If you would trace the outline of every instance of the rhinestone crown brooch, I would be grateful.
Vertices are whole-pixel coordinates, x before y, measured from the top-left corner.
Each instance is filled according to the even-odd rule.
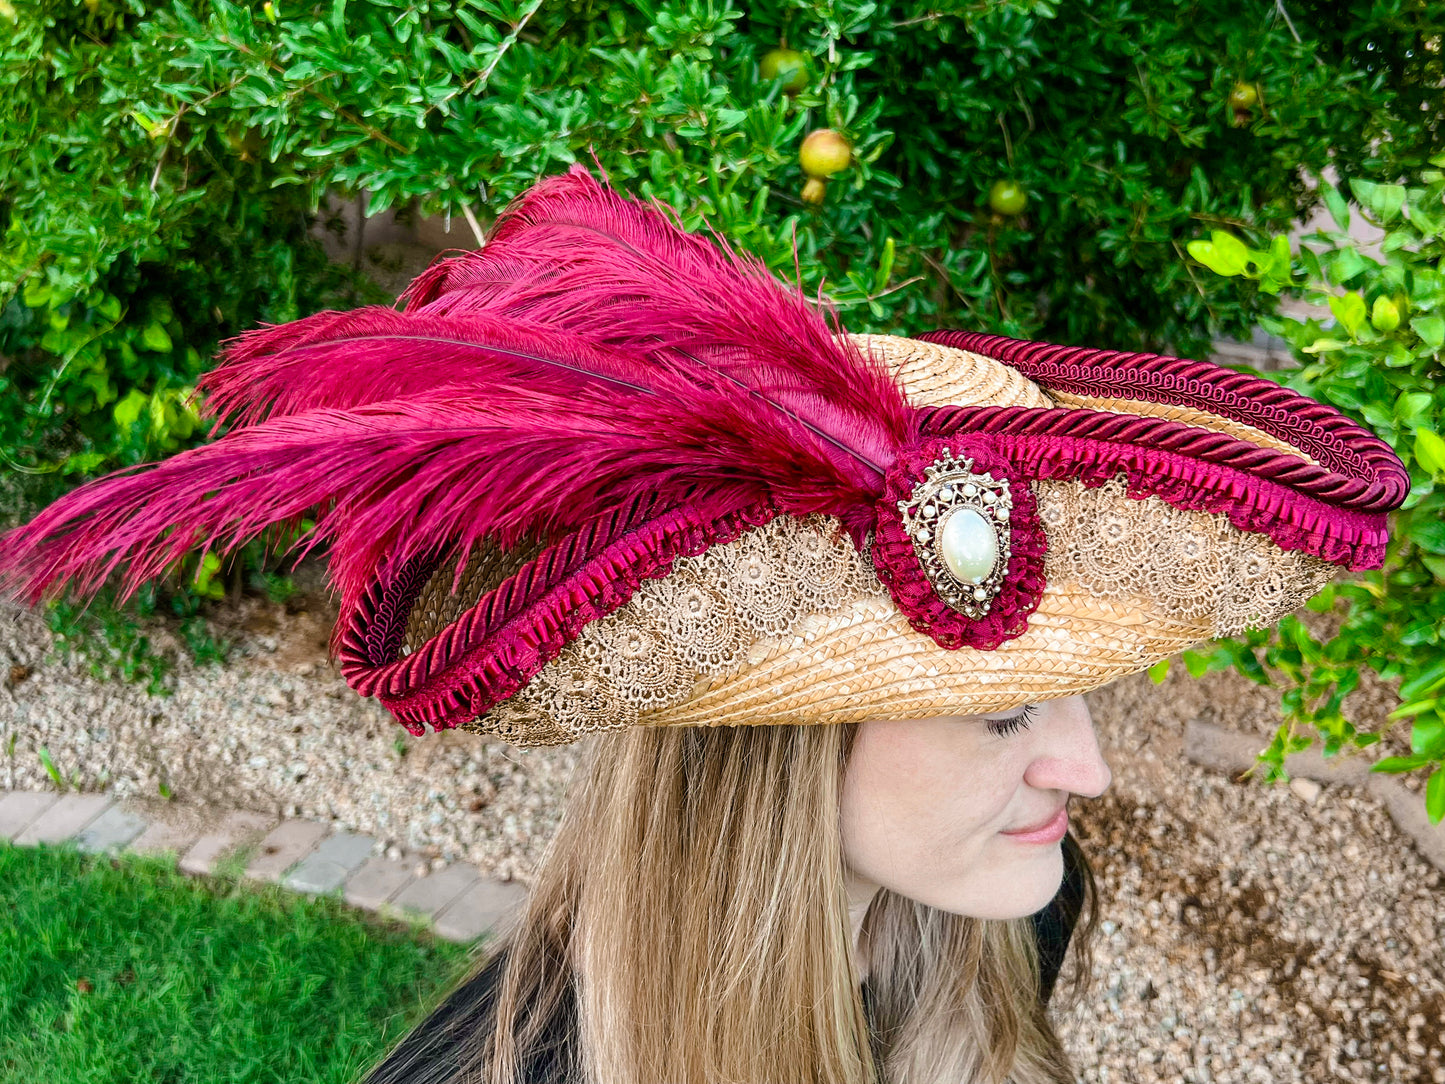
[[[904,528],[927,575],[939,597],[952,609],[972,619],[984,618],[1001,589],[1011,553],[1009,523],[1013,505],[1007,478],[995,479],[991,473],[974,473],[972,458],[956,459],[946,447],[939,459],[924,469],[924,479],[915,486],[910,499],[897,502]]]

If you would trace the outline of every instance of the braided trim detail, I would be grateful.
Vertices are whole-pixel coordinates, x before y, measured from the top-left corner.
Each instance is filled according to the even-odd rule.
[[[543,549],[536,558],[521,565],[516,573],[494,591],[482,597],[467,615],[474,623],[485,626],[503,622],[550,587],[555,580],[589,558],[593,550],[607,545],[619,536],[665,510],[657,499],[643,494],[586,527]],[[402,651],[409,614],[431,575],[445,562],[444,554],[416,557],[413,567],[401,568],[394,577],[378,575],[349,621],[342,626],[338,651],[343,668],[349,663],[363,670],[379,669],[397,660]],[[361,695],[371,695],[378,677],[366,679],[367,689]],[[441,645],[432,645],[434,653]]]
[[[957,433],[983,437],[1027,479],[1077,480],[1092,488],[1119,474],[1125,475],[1130,497],[1157,496],[1179,509],[1225,514],[1237,529],[1266,535],[1283,549],[1303,551],[1355,570],[1381,567],[1387,542],[1386,519],[1372,485],[1222,434],[1156,418],[1072,409],[942,407],[922,412],[921,435],[944,437]]]
[[[679,556],[699,554],[773,518],[778,512],[770,502],[759,501],[707,521],[687,506],[656,511],[654,498],[642,498],[601,521],[548,547],[409,656],[377,662],[366,653],[370,620],[386,620],[393,651],[399,650],[406,615],[399,605],[409,591],[415,601],[412,570],[406,570],[384,587],[377,584],[347,622],[340,659],[345,680],[362,696],[375,695],[412,734],[424,734],[427,724],[438,731],[475,717],[522,687],[590,623],[624,606],[642,581],[666,576]]]
[[[940,330],[917,336],[923,340],[983,354],[1009,364],[1045,388],[1102,398],[1127,398],[1185,406],[1219,415],[1254,427],[1302,451],[1323,465],[1323,474],[1309,489],[1327,497],[1344,477],[1358,483],[1348,502],[1364,509],[1387,511],[1399,506],[1409,491],[1410,479],[1396,455],[1383,441],[1333,408],[1267,380],[1209,363],[1140,352],[1132,353],[1055,345],[962,331]]]

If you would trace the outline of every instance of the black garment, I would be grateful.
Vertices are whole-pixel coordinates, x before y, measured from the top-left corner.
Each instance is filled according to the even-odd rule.
[[[1041,999],[1046,1003],[1050,1000],[1067,955],[1068,948],[1087,901],[1089,875],[1082,849],[1072,836],[1066,836],[1063,842],[1064,875],[1059,892],[1046,908],[1032,916],[1039,957],[1041,977],[1040,988]]]
[[[475,1029],[493,1016],[494,1004],[506,960],[505,951],[491,959],[483,970],[459,987],[394,1049],[389,1056],[366,1077],[362,1084],[461,1084],[462,1057],[469,1038],[475,1038]],[[578,1026],[574,999],[567,997],[548,1023],[543,1042],[530,1056],[519,1079],[527,1084],[568,1084],[580,1080],[576,1047]]]
[[[457,1084],[463,1046],[480,1022],[490,1018],[506,956],[501,952],[480,972],[457,989],[368,1076],[362,1084]],[[1032,917],[1039,953],[1041,973],[1040,996],[1046,1003],[1050,998],[1067,953],[1068,946],[1086,899],[1086,875],[1078,847],[1071,839],[1065,847],[1065,876],[1058,895],[1045,909]],[[576,1003],[568,997],[548,1024],[543,1045],[531,1055],[521,1078],[527,1084],[570,1084],[578,1079]],[[865,1010],[870,1000],[866,981],[863,987]]]

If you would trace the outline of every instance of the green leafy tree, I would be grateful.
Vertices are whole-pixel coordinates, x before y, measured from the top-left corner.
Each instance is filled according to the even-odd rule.
[[[912,3],[647,0],[605,5],[586,0],[341,0],[309,4],[183,0],[153,7],[135,0],[21,0],[0,45],[0,392],[19,407],[0,419],[0,450],[13,467],[86,473],[159,455],[200,437],[184,399],[219,339],[261,321],[279,321],[356,293],[327,272],[308,230],[326,195],[368,193],[372,212],[398,204],[479,224],[541,175],[592,154],[620,185],[669,202],[790,274],[795,237],[809,287],[825,280],[854,328],[909,331],[947,323],[1097,345],[1203,351],[1214,334],[1247,330],[1267,307],[1257,293],[1197,275],[1180,255],[1203,225],[1282,229],[1314,201],[1304,176],[1331,163],[1375,181],[1415,174],[1440,147],[1439,111],[1419,108],[1440,85],[1445,4],[1428,0],[1248,4],[1151,0]],[[841,130],[854,144],[853,167],[833,179],[821,206],[804,205],[797,151],[804,134],[821,126]],[[783,43],[805,63],[765,81],[758,62]],[[988,203],[999,180],[1012,198]]]
[[[1338,633],[1323,644],[1295,620],[1188,660],[1194,670],[1235,666],[1256,681],[1268,680],[1260,658],[1290,682],[1282,700],[1287,720],[1263,758],[1273,774],[1281,773],[1285,755],[1309,744],[1308,733],[1322,736],[1325,754],[1375,745],[1381,733],[1356,728],[1341,710],[1365,666],[1399,685],[1402,703],[1390,719],[1411,719],[1409,755],[1383,757],[1373,766],[1377,772],[1427,771],[1426,802],[1432,822],[1445,819],[1445,437],[1445,186],[1445,155],[1422,173],[1420,187],[1354,180],[1355,211],[1337,189],[1327,185],[1322,192],[1336,227],[1311,234],[1295,246],[1279,235],[1259,250],[1223,231],[1189,245],[1190,254],[1220,275],[1247,280],[1269,295],[1288,290],[1314,302],[1325,318],[1265,318],[1264,327],[1287,340],[1302,365],[1281,375],[1290,387],[1334,405],[1368,425],[1392,446],[1409,469],[1412,485],[1404,507],[1393,519],[1386,568],[1327,588],[1311,605],[1322,612],[1343,611]],[[1384,231],[1376,255],[1348,234],[1352,212]]]

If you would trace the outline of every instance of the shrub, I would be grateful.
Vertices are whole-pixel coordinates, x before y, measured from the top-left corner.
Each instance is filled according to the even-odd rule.
[[[1401,705],[1389,718],[1412,720],[1409,755],[1384,757],[1373,769],[1386,772],[1428,771],[1427,809],[1433,822],[1445,819],[1445,437],[1445,273],[1445,155],[1422,173],[1422,187],[1352,181],[1356,211],[1384,231],[1378,259],[1348,235],[1351,208],[1338,190],[1326,185],[1323,196],[1337,227],[1308,236],[1294,249],[1283,236],[1258,249],[1225,232],[1191,244],[1188,250],[1218,274],[1254,282],[1268,294],[1287,289],[1327,308],[1333,320],[1266,318],[1263,326],[1288,340],[1302,367],[1280,374],[1292,388],[1331,403],[1371,427],[1396,450],[1410,471],[1412,486],[1404,509],[1394,516],[1386,568],[1328,588],[1310,606],[1325,613],[1338,606],[1344,614],[1337,635],[1322,644],[1296,620],[1286,620],[1275,630],[1221,645],[1212,656],[1189,659],[1192,670],[1233,665],[1256,680],[1266,679],[1259,659],[1283,673],[1290,683],[1283,697],[1286,721],[1262,759],[1277,776],[1286,754],[1310,744],[1297,727],[1320,734],[1326,755],[1377,744],[1381,733],[1360,730],[1342,715],[1342,704],[1366,665],[1387,680],[1400,681]]]
[[[1412,0],[1382,5],[1299,0],[1269,10],[1217,0],[1182,6],[1157,0],[1067,4],[1036,0],[969,5],[948,16],[920,3],[887,8],[865,0],[736,6],[729,0],[638,0],[629,6],[535,0],[337,1],[327,4],[38,0],[21,8],[0,52],[0,355],[0,393],[25,406],[0,420],[0,450],[13,465],[84,473],[153,457],[200,437],[183,399],[218,339],[260,321],[282,321],[357,289],[329,273],[306,229],[326,193],[369,193],[372,211],[405,204],[478,222],[534,180],[592,151],[620,184],[670,202],[790,272],[795,231],[809,285],[825,277],[858,330],[960,325],[1104,346],[1205,350],[1212,334],[1247,329],[1267,306],[1257,293],[1199,277],[1178,257],[1201,223],[1282,229],[1314,201],[1301,173],[1336,164],[1374,180],[1414,173],[1440,145],[1439,110],[1421,110],[1440,84],[1441,3]],[[796,150],[806,130],[826,125],[852,137],[856,168],[834,179],[822,208],[804,208]],[[758,58],[782,42],[807,56],[808,83],[794,95],[759,77]],[[1020,216],[989,211],[988,191],[1000,177],[1016,181],[1028,198]],[[1249,109],[1230,106],[1236,85],[1251,88]]]

